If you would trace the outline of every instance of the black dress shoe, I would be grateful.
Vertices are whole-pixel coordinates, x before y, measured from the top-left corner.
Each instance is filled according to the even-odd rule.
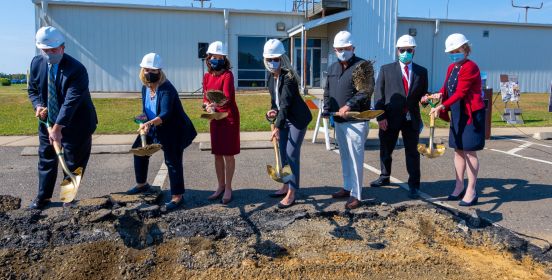
[[[50,199],[45,199],[35,198],[29,206],[29,209],[33,209],[42,210],[50,203]]]
[[[385,177],[379,177],[378,179],[370,183],[370,186],[373,187],[380,187],[385,186],[390,184],[390,179]]]
[[[473,201],[467,202],[466,202],[462,200],[459,202],[459,206],[466,206],[464,207],[476,205],[478,201],[478,197],[476,194],[475,197],[471,200]]]
[[[269,194],[269,197],[275,198],[284,197],[287,195],[287,192],[283,193],[273,193]]]
[[[464,188],[461,193],[460,192],[457,196],[451,195],[453,194],[448,195],[447,200],[450,201],[456,201],[460,200],[464,197],[466,190],[465,188]]]
[[[280,209],[285,209],[290,207],[294,205],[295,203],[295,199],[289,204],[287,204],[287,205],[280,202],[278,203],[277,207]]]
[[[408,197],[412,199],[417,199],[421,196],[419,196],[419,192],[417,188],[410,188],[409,191]]]
[[[140,187],[136,186],[130,189],[125,194],[132,195],[145,192],[149,190],[151,187],[151,185],[149,183],[145,185]]]
[[[167,211],[171,211],[176,209],[180,207],[184,204],[184,200],[182,197],[179,201],[175,201],[171,200],[170,202],[165,204],[166,208]]]

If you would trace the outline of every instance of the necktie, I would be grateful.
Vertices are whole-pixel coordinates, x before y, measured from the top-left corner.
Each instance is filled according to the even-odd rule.
[[[409,80],[409,72],[408,65],[406,65],[404,66],[405,74],[403,77],[403,85],[405,90],[405,94],[408,95],[409,89],[408,78]]]
[[[54,65],[50,65],[49,67],[48,84],[48,121],[51,125],[55,124],[59,111],[59,106],[57,98],[55,82],[55,75],[54,71],[55,69]]]

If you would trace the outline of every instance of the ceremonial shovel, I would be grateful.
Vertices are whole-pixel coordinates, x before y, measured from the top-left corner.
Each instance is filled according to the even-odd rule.
[[[272,167],[271,165],[267,165],[267,172],[274,181],[282,183],[286,183],[291,180],[293,175],[290,166],[288,165],[281,167],[281,161],[278,143],[278,140],[274,137],[272,140],[275,156],[276,166]],[[271,131],[275,130],[274,129],[274,118],[271,119],[267,118],[271,124]]]
[[[153,144],[147,145],[146,136],[146,135],[143,129],[140,129],[139,134],[140,134],[141,142],[141,147],[131,149],[130,152],[137,156],[141,156],[142,157],[147,156],[151,156],[162,148],[162,144]],[[139,124],[145,123],[147,121],[147,117],[143,114],[142,114],[135,117],[135,122]]]
[[[384,110],[368,110],[360,112],[350,111],[346,113],[346,118],[348,119],[361,120],[369,120],[377,117],[384,113]],[[335,116],[337,115],[337,112],[331,112],[330,115]]]
[[[434,149],[433,147],[434,129],[434,125],[435,119],[433,115],[430,115],[430,126],[429,145],[427,148],[425,144],[418,144],[417,147],[418,152],[422,155],[428,158],[435,158],[443,155],[444,154],[446,149],[444,145],[440,144],[437,144]],[[433,109],[439,102],[439,100],[432,102],[432,101],[431,97],[428,101],[428,102]]]
[[[60,200],[65,204],[71,203],[75,198],[77,194],[80,183],[82,179],[83,172],[83,168],[81,167],[76,168],[75,171],[71,172],[68,167],[64,158],[63,149],[58,142],[52,142],[53,146],[61,166],[64,172],[69,178],[62,181],[60,185]],[[39,119],[41,123],[45,124],[49,133],[51,132],[52,128],[50,124]]]
[[[226,97],[222,91],[214,90],[208,90],[206,96],[207,94],[207,98],[211,103],[215,103],[218,107],[224,105],[227,101]],[[205,119],[212,120],[220,120],[225,118],[229,115],[228,114],[227,112],[209,112],[205,113],[202,113],[200,117]]]

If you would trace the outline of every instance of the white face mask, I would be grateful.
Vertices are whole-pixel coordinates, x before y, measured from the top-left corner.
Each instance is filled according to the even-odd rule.
[[[337,58],[341,61],[348,61],[353,55],[353,51],[351,50],[344,50],[340,52],[338,51],[336,51]]]
[[[268,69],[270,72],[274,72],[278,70],[280,66],[280,62],[278,61],[267,61],[267,65]]]

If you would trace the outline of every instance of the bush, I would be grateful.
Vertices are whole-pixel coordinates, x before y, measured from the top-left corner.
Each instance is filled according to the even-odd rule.
[[[11,81],[9,79],[5,78],[0,78],[0,84],[3,86],[9,86],[11,85]]]

